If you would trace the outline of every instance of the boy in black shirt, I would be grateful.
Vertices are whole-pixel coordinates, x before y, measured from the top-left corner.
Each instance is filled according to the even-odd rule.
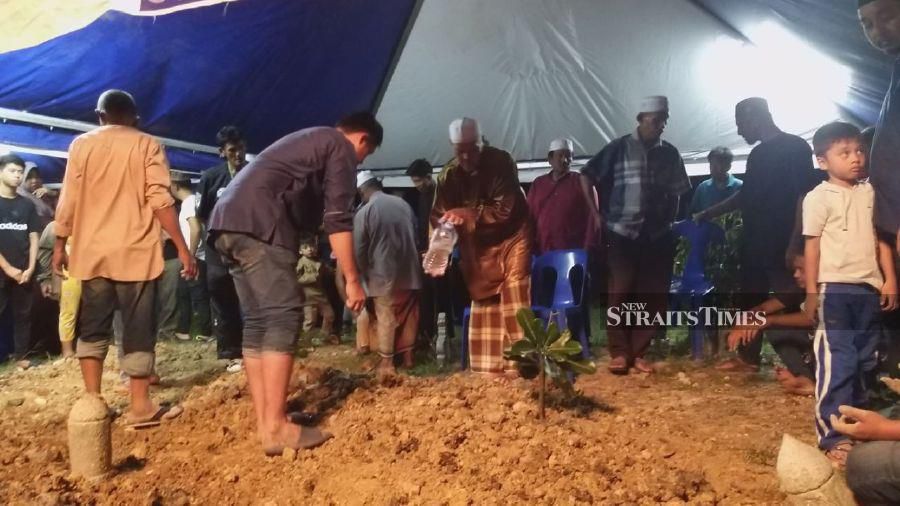
[[[17,189],[24,179],[25,162],[16,155],[0,155],[0,271],[0,315],[11,303],[14,322],[14,356],[18,367],[26,369],[32,365],[26,358],[30,346],[31,326],[31,313],[33,301],[33,289],[31,281],[35,270],[40,229],[40,224],[35,205],[29,200],[17,194]]]

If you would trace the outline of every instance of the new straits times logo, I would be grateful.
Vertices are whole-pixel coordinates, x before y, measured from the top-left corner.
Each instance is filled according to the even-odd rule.
[[[652,312],[647,309],[647,303],[624,303],[618,306],[612,306],[607,309],[607,325],[615,327],[620,326],[688,326],[721,327],[744,326],[750,327],[759,326],[764,326],[766,322],[765,312],[742,311],[731,309],[721,309],[709,306],[701,306],[698,310],[688,311],[674,311]]]

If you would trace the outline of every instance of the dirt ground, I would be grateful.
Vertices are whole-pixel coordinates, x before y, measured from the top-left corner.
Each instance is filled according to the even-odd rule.
[[[773,469],[782,434],[787,432],[812,442],[811,399],[784,396],[771,378],[729,376],[684,364],[670,364],[668,370],[653,376],[614,377],[602,370],[576,384],[585,396],[577,405],[549,409],[547,421],[537,421],[531,383],[521,380],[507,384],[459,373],[438,377],[402,377],[391,385],[379,385],[361,370],[349,347],[322,347],[299,362],[292,387],[292,405],[336,436],[319,450],[266,459],[254,439],[252,410],[243,374],[226,374],[209,344],[160,343],[158,368],[164,383],[155,391],[159,399],[181,401],[186,410],[180,419],[152,430],[127,431],[116,421],[113,431],[115,475],[97,484],[67,477],[66,416],[82,389],[77,364],[61,363],[0,375],[0,504],[222,504],[376,504],[380,505],[602,504],[778,504],[783,501]],[[103,383],[108,403],[122,409],[125,400],[111,359]]]

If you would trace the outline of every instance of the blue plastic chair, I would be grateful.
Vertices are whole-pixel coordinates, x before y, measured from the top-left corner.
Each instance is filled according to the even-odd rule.
[[[590,358],[588,329],[589,313],[586,294],[589,279],[588,254],[584,249],[569,250],[549,251],[534,259],[532,267],[532,308],[538,316],[547,321],[555,318],[558,328],[576,330],[578,338],[582,346],[582,357]],[[569,329],[569,316],[579,319],[577,329]]]
[[[573,314],[579,318],[578,337],[582,345],[582,354],[584,358],[590,358],[588,324],[589,313],[585,296],[589,273],[587,260],[588,256],[586,250],[563,250],[548,252],[532,260],[532,309],[538,317],[546,321],[554,317],[559,328],[568,329],[568,315]],[[462,369],[468,368],[468,329],[471,307],[464,308],[460,359]],[[548,282],[547,274],[553,274],[553,283]],[[576,276],[578,272],[582,273],[580,281]]]
[[[687,240],[689,247],[682,276],[673,276],[669,294],[676,298],[672,306],[681,307],[687,306],[690,311],[699,311],[704,301],[714,290],[714,285],[706,278],[705,269],[706,256],[709,245],[724,242],[725,238],[724,230],[716,224],[706,221],[698,223],[692,220],[684,220],[674,224],[672,228],[673,232]],[[706,328],[700,324],[690,328],[689,334],[691,342],[692,357],[696,360],[703,359],[703,345]]]

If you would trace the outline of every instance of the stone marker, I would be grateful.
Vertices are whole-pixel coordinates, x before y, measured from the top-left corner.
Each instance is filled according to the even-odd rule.
[[[68,424],[69,455],[71,472],[75,476],[79,476],[92,480],[101,479],[111,471],[111,423],[108,407],[103,398],[98,395],[86,394],[75,403],[70,412]]]
[[[855,506],[856,502],[846,483],[842,473],[835,471],[827,457],[818,449],[803,443],[785,433],[777,460],[776,469],[781,489],[787,496],[787,502],[792,505],[841,506]]]

